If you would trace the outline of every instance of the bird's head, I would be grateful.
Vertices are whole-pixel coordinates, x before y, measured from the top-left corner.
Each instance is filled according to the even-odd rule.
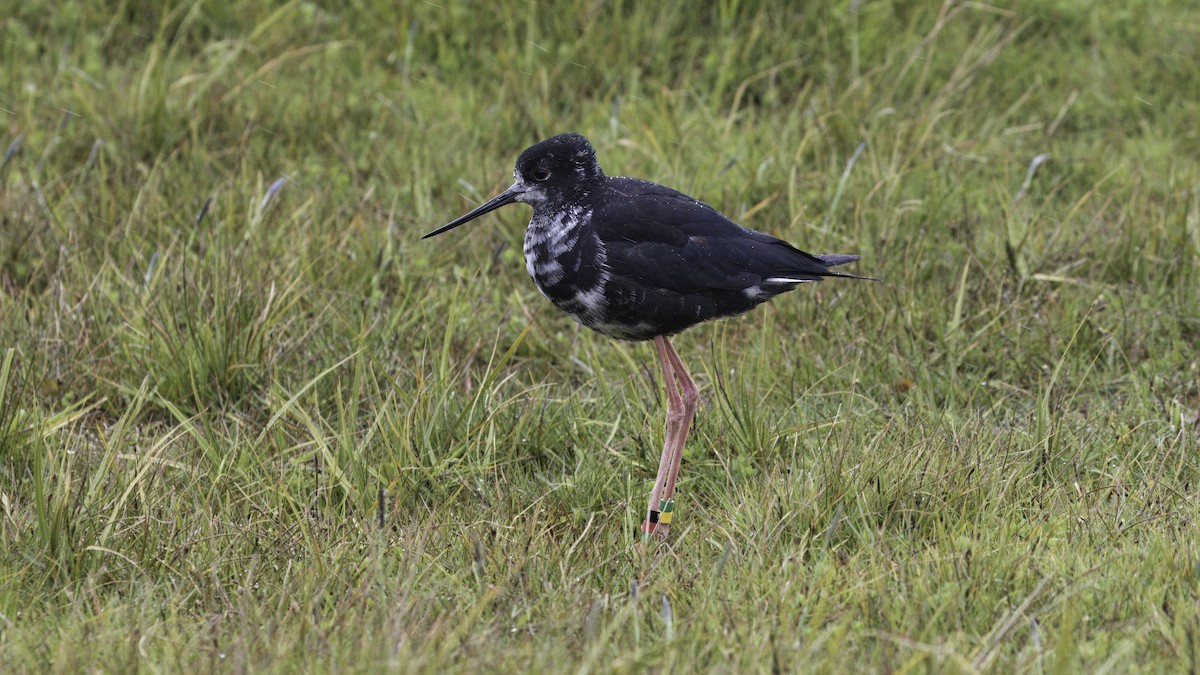
[[[447,231],[503,206],[515,202],[527,203],[535,207],[565,203],[588,192],[605,178],[591,144],[584,136],[572,132],[557,135],[533,145],[520,154],[514,169],[514,185],[482,205],[457,219],[427,234],[423,238],[428,238]]]

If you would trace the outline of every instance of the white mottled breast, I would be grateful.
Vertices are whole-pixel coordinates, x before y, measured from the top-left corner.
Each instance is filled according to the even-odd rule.
[[[584,224],[591,215],[590,211],[577,206],[572,206],[547,217],[535,213],[526,232],[524,243],[524,255],[528,273],[543,291],[561,281],[565,272],[559,259],[576,245]]]
[[[595,234],[587,231],[587,225],[591,216],[591,210],[576,206],[559,211],[548,217],[535,214],[526,233],[524,248],[527,270],[541,292],[558,307],[586,326],[610,334],[616,329],[608,325],[608,309],[605,291],[611,276],[607,268],[607,253],[604,245]],[[587,249],[587,261],[581,258],[581,251],[575,250],[584,236],[593,238]],[[580,274],[581,266],[598,272]]]

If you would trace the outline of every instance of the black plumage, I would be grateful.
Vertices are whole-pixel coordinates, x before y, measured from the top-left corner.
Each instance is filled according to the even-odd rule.
[[[665,534],[668,519],[659,521],[660,513],[671,513],[671,499],[684,441],[695,409],[695,387],[667,337],[700,322],[743,313],[798,285],[828,277],[865,278],[829,270],[860,258],[856,255],[812,255],[780,239],[738,225],[707,204],[665,186],[639,179],[605,176],[589,141],[579,134],[560,134],[529,147],[517,158],[513,186],[475,210],[424,236],[429,237],[445,232],[504,205],[517,201],[532,204],[534,211],[526,233],[524,249],[527,270],[544,296],[579,322],[606,335],[625,340],[655,340],[664,375],[682,387],[682,395],[668,382],[668,437],[644,531]]]

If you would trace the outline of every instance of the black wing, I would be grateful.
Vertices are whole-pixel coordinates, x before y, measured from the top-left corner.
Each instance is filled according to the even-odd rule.
[[[828,261],[804,252],[777,238],[737,225],[709,205],[669,188],[645,181],[623,178],[612,178],[609,186],[615,193],[612,199],[599,200],[603,205],[592,214],[592,223],[606,248],[607,265],[613,276],[649,289],[662,289],[681,294],[693,294],[708,291],[739,291],[759,285],[770,279],[788,279],[785,283],[811,281],[830,275],[829,266],[851,261],[857,256],[828,256]]]

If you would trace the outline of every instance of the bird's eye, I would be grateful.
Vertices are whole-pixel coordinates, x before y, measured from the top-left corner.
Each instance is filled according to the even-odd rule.
[[[538,181],[544,181],[548,179],[551,175],[549,170],[544,168],[537,168],[533,170],[532,175],[533,178]]]

